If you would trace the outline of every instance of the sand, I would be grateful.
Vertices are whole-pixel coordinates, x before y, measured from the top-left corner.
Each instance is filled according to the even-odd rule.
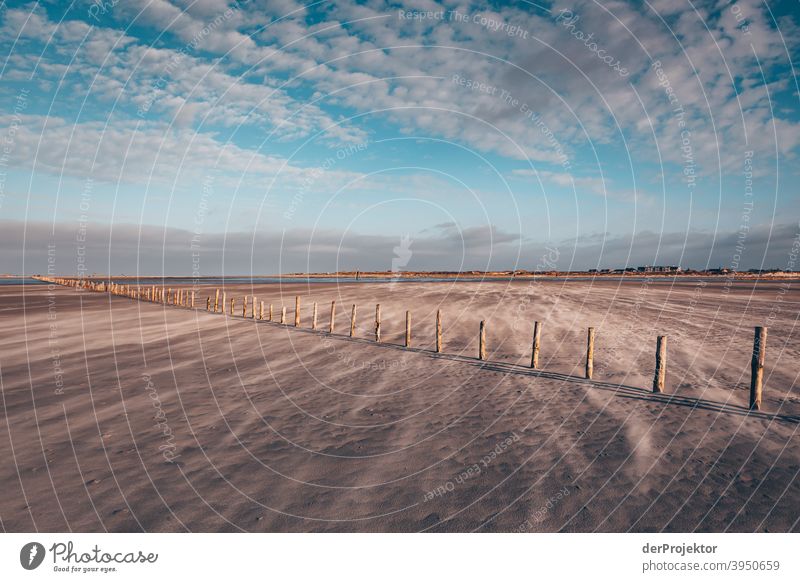
[[[800,283],[719,282],[665,281],[308,284],[229,286],[226,294],[237,297],[237,317],[205,313],[206,286],[198,291],[198,310],[179,309],[63,287],[0,286],[2,415],[0,422],[0,521],[3,531],[572,531],[799,531],[800,471],[797,319]],[[763,412],[747,414],[754,325],[769,326]],[[241,297],[248,293],[286,310],[292,324],[295,293],[303,295],[301,328],[241,319]],[[652,395],[655,337],[668,335],[666,394]],[[583,380],[586,328],[596,327],[594,381]],[[543,321],[540,372],[529,369],[531,325]],[[433,354],[435,309],[444,311],[444,354]],[[487,321],[488,361],[477,361],[478,325]],[[376,302],[382,305],[382,345],[374,344],[372,319]],[[402,348],[406,308],[412,310],[413,346]],[[357,338],[347,337],[351,304],[359,304]],[[331,299],[337,301],[336,334],[327,335]],[[318,301],[320,331],[310,331],[311,303]]]

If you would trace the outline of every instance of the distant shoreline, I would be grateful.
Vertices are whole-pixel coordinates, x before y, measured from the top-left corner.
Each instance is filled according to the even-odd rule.
[[[721,279],[751,280],[766,279],[777,280],[800,279],[800,273],[779,271],[763,272],[738,272],[692,271],[688,270],[679,272],[653,272],[631,271],[622,273],[616,272],[600,272],[578,271],[565,272],[551,271],[538,273],[525,271],[464,271],[460,272],[440,271],[410,272],[395,273],[389,272],[375,272],[291,273],[279,275],[209,275],[196,277],[183,275],[97,275],[83,278],[89,280],[136,280],[140,279],[181,280],[191,279],[199,282],[208,280],[265,279],[286,280],[290,281],[322,279],[348,281],[390,281],[411,280],[418,281],[467,280],[471,281],[488,280],[517,280],[526,281],[538,279],[603,279],[607,280],[652,278],[653,279]],[[32,275],[33,279],[44,279],[39,275]],[[24,278],[24,276],[11,276],[8,278]],[[66,278],[78,278],[73,275]]]

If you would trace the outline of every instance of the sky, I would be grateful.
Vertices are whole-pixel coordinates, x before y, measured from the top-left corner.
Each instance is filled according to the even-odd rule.
[[[685,2],[681,0],[538,2],[329,2],[189,0],[4,1],[0,25],[0,272],[25,274],[234,275],[346,270],[571,270],[665,264],[694,268],[794,268],[800,245],[799,163],[800,99],[795,62],[800,41],[798,2]]]

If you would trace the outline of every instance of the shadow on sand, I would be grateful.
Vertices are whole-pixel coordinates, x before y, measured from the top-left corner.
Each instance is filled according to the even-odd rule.
[[[329,338],[333,340],[358,344],[363,344],[382,349],[398,350],[407,353],[414,353],[437,359],[463,362],[485,370],[510,375],[537,377],[590,387],[612,392],[619,397],[668,405],[672,405],[758,419],[800,424],[800,416],[770,413],[763,411],[753,411],[746,407],[703,399],[676,395],[654,393],[646,389],[620,384],[598,381],[570,375],[533,369],[516,364],[499,363],[458,354],[438,353],[425,348],[406,347],[401,344],[385,342],[378,343],[373,340],[306,328],[296,327],[290,323],[285,324],[255,319],[255,323],[290,329],[294,332]]]

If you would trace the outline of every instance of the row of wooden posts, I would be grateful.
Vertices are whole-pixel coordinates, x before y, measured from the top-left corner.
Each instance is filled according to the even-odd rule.
[[[39,278],[45,281],[147,301],[195,309],[195,291],[152,286],[148,288],[136,287],[109,282],[99,282],[82,279],[58,278]],[[767,327],[755,327],[755,333],[751,364],[750,409],[760,411],[762,404],[762,390],[767,332]],[[663,393],[666,379],[667,336],[656,337],[655,370],[652,389],[654,393]],[[253,296],[249,303],[251,319],[273,321],[273,304],[269,304],[265,313],[265,303]],[[593,368],[595,337],[595,328],[588,328],[585,364],[585,378],[593,379]],[[213,299],[209,296],[206,300],[206,311],[226,314],[227,292],[216,289]],[[536,321],[533,326],[531,369],[539,369],[539,358],[542,327],[541,322]],[[483,361],[487,360],[486,323],[483,319],[479,327],[479,339],[478,358]],[[442,353],[442,311],[437,309],[435,328],[435,353]],[[375,311],[374,333],[375,341],[381,343],[381,306],[377,303]],[[406,310],[404,347],[411,347],[411,312]],[[353,304],[351,310],[349,336],[356,337],[357,304]],[[301,327],[301,297],[295,296],[294,327]],[[336,301],[331,301],[328,333],[333,334],[335,330]],[[311,330],[318,330],[318,304],[313,303]],[[242,317],[247,318],[249,296],[244,296],[242,303]],[[228,314],[235,315],[236,299],[231,297]],[[286,324],[286,307],[282,306],[279,323]]]

